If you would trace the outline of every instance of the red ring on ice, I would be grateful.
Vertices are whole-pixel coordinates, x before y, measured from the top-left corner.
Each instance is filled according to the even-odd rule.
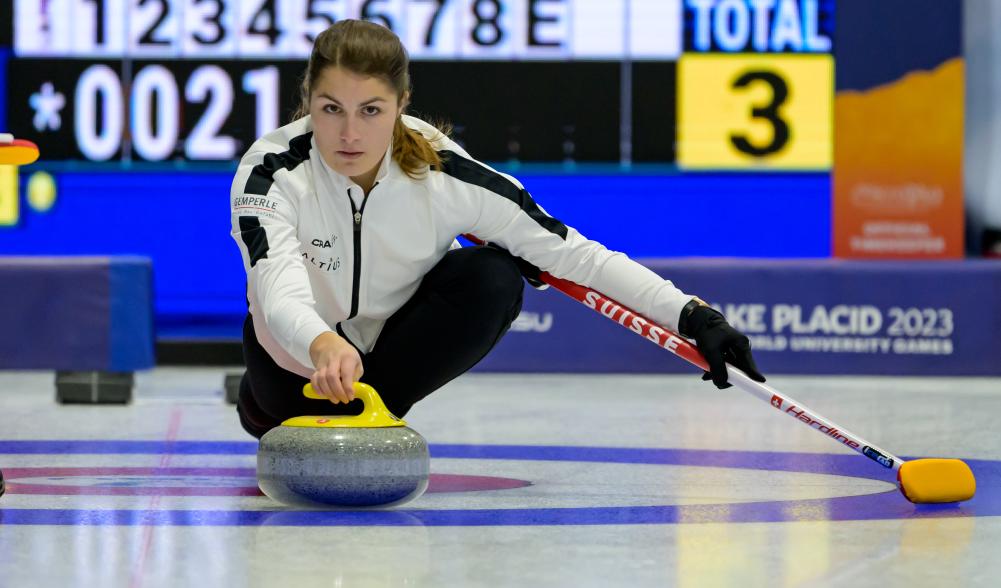
[[[255,468],[160,467],[25,467],[3,469],[8,494],[37,495],[194,496],[263,496],[257,485]],[[454,493],[511,489],[529,486],[531,482],[523,480],[491,476],[477,476],[453,474],[437,474],[431,473],[427,493]],[[83,478],[98,476],[126,476],[150,478],[152,482],[159,477],[201,477],[232,478],[233,486],[198,485],[196,480],[182,486],[146,485],[141,483],[122,485],[101,485],[81,479],[82,484],[51,484],[16,481],[28,478]]]

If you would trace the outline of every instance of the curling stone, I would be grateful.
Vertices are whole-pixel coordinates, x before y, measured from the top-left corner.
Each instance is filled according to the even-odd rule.
[[[260,489],[271,498],[288,506],[351,508],[398,506],[419,497],[427,489],[429,477],[429,453],[426,440],[402,420],[391,414],[372,387],[359,382],[354,384],[355,396],[364,403],[364,411],[356,416],[302,416],[289,419],[265,434],[260,441],[257,460],[257,475]],[[308,398],[324,399],[308,383],[302,391]]]

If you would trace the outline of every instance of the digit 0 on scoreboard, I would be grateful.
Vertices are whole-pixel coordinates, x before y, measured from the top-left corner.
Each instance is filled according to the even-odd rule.
[[[709,54],[685,53],[678,63],[678,164],[685,169],[745,169],[754,168],[803,169],[828,169],[832,165],[833,56],[825,54],[795,55]]]

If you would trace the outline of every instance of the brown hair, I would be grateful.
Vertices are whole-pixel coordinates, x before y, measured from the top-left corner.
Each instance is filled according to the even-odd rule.
[[[300,104],[293,116],[294,121],[308,115],[311,92],[324,69],[328,67],[341,67],[357,74],[380,78],[396,91],[397,98],[400,103],[410,90],[409,57],[399,38],[387,28],[370,22],[357,20],[341,20],[329,27],[316,38],[300,90]],[[424,171],[425,166],[440,168],[442,159],[428,140],[422,135],[403,124],[402,118],[398,117],[394,124],[392,157],[408,176],[418,179]],[[438,131],[445,137],[450,131],[445,125],[437,124]]]

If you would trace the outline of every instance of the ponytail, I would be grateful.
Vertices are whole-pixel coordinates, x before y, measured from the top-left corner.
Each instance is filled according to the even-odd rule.
[[[442,158],[432,145],[430,141],[417,131],[408,127],[403,123],[402,118],[397,118],[393,131],[393,148],[392,157],[406,174],[414,179],[418,179],[424,175],[426,166],[432,169],[440,169],[442,165]],[[435,125],[437,131],[441,137],[448,137],[449,129],[443,125]]]

